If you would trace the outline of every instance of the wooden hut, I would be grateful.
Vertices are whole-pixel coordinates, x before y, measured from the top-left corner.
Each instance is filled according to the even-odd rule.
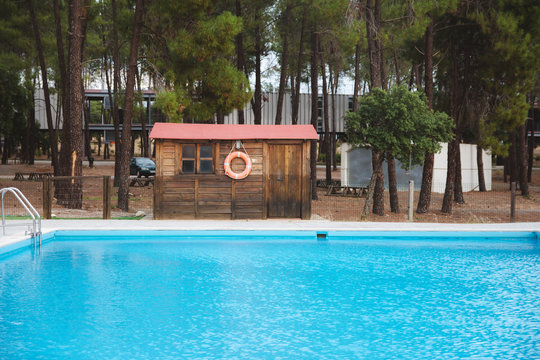
[[[309,219],[311,215],[310,150],[310,141],[318,138],[315,129],[310,125],[238,125],[155,123],[150,136],[156,143],[156,175],[154,189],[154,219],[243,219],[296,218]]]

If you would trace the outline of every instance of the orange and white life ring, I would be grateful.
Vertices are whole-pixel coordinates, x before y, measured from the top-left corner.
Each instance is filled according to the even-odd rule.
[[[224,164],[224,169],[227,176],[234,179],[243,179],[247,177],[250,173],[252,168],[252,162],[249,156],[243,152],[237,151],[229,154],[226,158]],[[244,171],[238,174],[232,171],[231,166],[231,161],[235,158],[240,158],[245,161],[245,166]]]

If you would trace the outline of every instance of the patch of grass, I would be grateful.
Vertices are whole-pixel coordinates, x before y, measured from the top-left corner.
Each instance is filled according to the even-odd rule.
[[[50,219],[55,220],[98,220],[103,218],[101,217],[53,217]]]
[[[87,200],[90,201],[95,201],[97,200],[102,201],[103,199],[103,197],[83,197],[83,201]]]
[[[51,219],[58,220],[105,220],[101,217],[55,217]],[[132,215],[134,216],[127,216],[111,217],[111,220],[138,220],[142,219],[145,215],[138,216]]]
[[[140,215],[142,216],[129,216],[117,217],[113,217],[110,219],[121,220],[138,220],[142,219],[145,215]]]
[[[5,218],[7,220],[26,220],[33,219],[30,216],[26,215],[5,215],[4,219]]]

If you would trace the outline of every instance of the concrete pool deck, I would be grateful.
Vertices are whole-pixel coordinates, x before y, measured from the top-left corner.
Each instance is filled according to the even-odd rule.
[[[451,231],[466,232],[470,231],[481,232],[533,232],[540,233],[540,222],[488,224],[460,224],[438,223],[417,223],[355,222],[336,222],[320,220],[42,220],[42,234],[60,230],[129,230],[133,231],[140,230],[243,230],[262,231],[291,230],[332,231]],[[0,247],[15,243],[28,238],[25,234],[29,221],[17,220],[7,220],[6,235],[0,235]]]

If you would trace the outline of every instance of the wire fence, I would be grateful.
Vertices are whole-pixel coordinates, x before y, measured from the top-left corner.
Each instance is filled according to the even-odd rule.
[[[15,187],[19,189],[40,214],[42,214],[42,183],[35,181],[18,181],[2,178],[0,181],[0,188]],[[11,193],[6,193],[3,199],[4,209],[4,213],[6,217],[27,217],[28,213],[16,198]]]
[[[28,199],[44,218],[69,219],[133,218],[141,218],[153,214],[153,179],[145,179],[131,178],[129,192],[129,211],[123,211],[117,207],[118,195],[118,187],[113,186],[114,178],[107,176],[83,176],[81,177],[48,177],[37,180],[22,180],[0,179],[0,188],[11,187],[17,187]],[[4,200],[4,207],[6,216],[16,218],[25,216],[26,212],[14,197],[7,194]]]
[[[84,177],[46,178],[35,180],[16,180],[5,178],[0,179],[0,188],[13,186],[21,190],[38,211],[46,218],[68,219],[117,218],[140,218],[153,216],[153,179],[137,178],[130,178],[129,211],[123,211],[117,208],[118,188],[113,186],[113,177],[93,176]],[[511,198],[510,183],[493,183],[490,191],[485,192],[473,191],[463,192],[463,203],[453,202],[451,214],[441,212],[445,183],[433,184],[429,212],[422,214],[416,213],[419,191],[414,191],[413,210],[413,221],[422,222],[467,223],[502,223],[511,222]],[[365,190],[358,188],[342,188],[336,187],[337,191],[330,191],[330,187],[317,187],[318,200],[312,200],[312,219],[324,219],[332,221],[360,221],[365,200]],[[521,197],[519,189],[516,191],[514,221],[519,222],[540,221],[540,187],[530,186],[530,196]],[[382,217],[369,212],[366,221],[408,222],[408,205],[409,191],[408,187],[398,187],[399,213],[390,212],[389,192],[385,190],[385,212]],[[6,194],[4,201],[5,213],[7,217],[23,217],[27,215],[24,209],[13,196]],[[107,204],[111,205],[107,214]]]
[[[510,183],[493,183],[490,191],[483,192],[475,191],[463,192],[463,203],[452,202],[452,213],[445,213],[441,212],[445,187],[445,183],[433,184],[429,212],[422,214],[416,213],[419,194],[418,190],[414,190],[413,211],[413,221],[422,222],[468,223],[502,223],[511,222],[511,196]],[[312,217],[334,221],[361,221],[362,212],[365,201],[365,192],[360,188],[340,188],[336,191],[330,191],[328,187],[317,188],[318,200],[312,200]],[[530,187],[530,194],[526,197],[521,196],[518,188],[515,198],[515,211],[513,221],[520,222],[540,221],[540,187]],[[408,221],[408,203],[409,191],[408,187],[398,187],[399,213],[391,213],[388,189],[385,190],[384,203],[385,214],[381,216],[373,214],[370,208],[366,221],[388,221],[399,222]],[[472,186],[464,186],[462,188],[475,188]]]

